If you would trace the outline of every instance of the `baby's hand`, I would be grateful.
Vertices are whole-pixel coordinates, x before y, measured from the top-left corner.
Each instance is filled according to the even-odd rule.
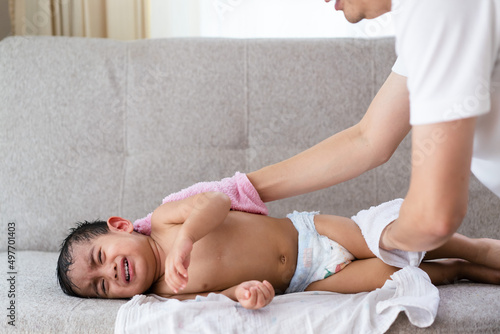
[[[244,282],[237,286],[235,292],[235,296],[242,306],[248,309],[258,309],[263,307],[269,304],[272,300],[275,294],[274,288],[269,282],[265,280],[262,282],[254,280],[250,281]]]
[[[167,257],[165,263],[165,280],[168,286],[176,293],[185,288],[188,282],[188,269],[190,262],[190,256],[193,246],[193,242],[189,239],[177,239]]]

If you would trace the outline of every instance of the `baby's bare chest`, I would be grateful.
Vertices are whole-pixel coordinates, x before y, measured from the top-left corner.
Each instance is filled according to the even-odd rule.
[[[183,293],[215,292],[224,290],[248,280],[269,280],[277,290],[281,290],[287,286],[295,270],[297,259],[297,233],[292,224],[285,221],[262,216],[231,214],[226,221],[213,231],[193,245],[188,272],[188,283]],[[155,290],[161,291],[161,294],[173,294],[172,290],[167,286],[163,276],[155,286]]]

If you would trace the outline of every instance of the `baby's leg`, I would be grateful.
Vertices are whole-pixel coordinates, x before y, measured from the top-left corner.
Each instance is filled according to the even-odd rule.
[[[500,240],[490,239],[485,238],[477,239],[469,238],[460,234],[455,233],[444,245],[432,251],[427,252],[424,260],[440,259],[445,258],[457,258],[466,260],[473,263],[500,270]]]
[[[371,258],[369,259],[357,260],[352,262],[342,270],[324,279],[312,283],[304,290],[309,291],[328,291],[340,293],[350,293],[369,292],[382,287],[392,274],[400,269],[386,264],[378,258]]]
[[[351,219],[345,217],[330,215],[314,215],[314,221],[317,232],[321,235],[323,235],[336,242],[345,248],[357,259],[363,259],[374,258],[375,256],[370,250],[357,224]]]
[[[439,285],[455,283],[460,280],[465,279],[478,283],[496,284],[500,284],[500,270],[491,268],[478,264],[459,259],[451,259],[449,260],[442,260],[434,262],[427,262],[421,263],[420,268],[426,272],[434,285]]]
[[[444,259],[449,258],[463,259],[476,264],[500,270],[500,240],[490,239],[485,238],[477,239],[469,238],[456,232],[444,245],[434,250],[427,252],[424,260]],[[335,241],[345,248],[357,259],[369,259],[375,257],[368,247],[360,229],[354,221],[349,218],[331,215],[317,215],[314,217],[315,227],[319,234],[326,236],[330,239]]]
[[[340,293],[351,293],[368,292],[382,287],[392,274],[400,269],[386,264],[378,258],[361,260],[354,261],[339,272],[322,280],[311,283],[306,289],[306,291],[328,291]],[[461,260],[455,259],[424,263],[420,264],[420,268],[428,274],[433,284],[438,285],[454,283],[462,279],[468,279],[474,282],[494,284],[500,284],[500,271],[480,265]]]

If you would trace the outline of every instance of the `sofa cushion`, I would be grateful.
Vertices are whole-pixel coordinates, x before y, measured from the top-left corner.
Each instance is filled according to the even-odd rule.
[[[0,220],[16,223],[18,249],[55,251],[74,222],[118,215],[134,221],[154,210],[165,196],[199,181],[214,180],[233,175],[235,171],[249,172],[292,156],[358,121],[388,74],[395,58],[393,39],[302,39],[286,40],[176,39],[123,42],[95,39],[44,37],[15,37],[5,39],[0,45],[0,151],[3,158],[0,173]],[[294,210],[319,210],[325,213],[350,216],[373,205],[406,195],[410,170],[409,155],[410,143],[407,137],[388,163],[355,179],[325,190],[269,204],[270,215],[283,216]],[[471,236],[490,236],[500,238],[500,224],[495,224],[500,214],[500,201],[474,180],[471,186],[470,213],[461,231]]]
[[[57,252],[21,251],[16,253],[15,274],[14,287],[15,298],[3,298],[2,308],[7,307],[10,300],[15,300],[15,328],[20,332],[53,333],[113,333],[116,315],[120,307],[127,300],[102,300],[71,297],[64,294],[57,283],[55,265],[58,256]],[[11,283],[5,279],[1,279],[0,290],[5,293],[11,289]],[[13,327],[3,320],[0,332],[11,332]],[[0,255],[2,259],[6,259],[8,254],[3,251]],[[5,310],[4,316],[9,313]]]

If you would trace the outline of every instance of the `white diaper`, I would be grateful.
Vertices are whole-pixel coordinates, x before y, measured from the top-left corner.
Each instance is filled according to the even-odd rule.
[[[341,245],[325,236],[318,234],[314,224],[314,216],[320,212],[300,212],[295,211],[287,216],[293,223],[298,232],[298,254],[296,270],[288,288],[284,293],[299,292],[304,291],[310,283],[329,277],[341,270],[353,260],[354,256],[350,253]]]

